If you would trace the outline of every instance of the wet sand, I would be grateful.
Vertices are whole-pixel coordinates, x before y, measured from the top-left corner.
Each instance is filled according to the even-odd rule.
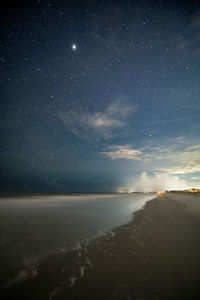
[[[136,300],[149,299],[155,300],[164,299],[200,299],[200,195],[193,195],[169,193],[161,196],[147,203],[144,209],[136,213],[134,220],[130,223],[116,229],[114,237],[101,240],[88,248],[87,259],[90,263],[85,265],[85,274],[73,287],[60,291],[54,299],[138,299]]]
[[[133,221],[116,229],[106,236],[92,242],[85,248],[66,254],[55,256],[41,265],[36,276],[32,279],[10,290],[5,292],[3,299],[34,299],[73,300],[86,299],[90,300],[126,299],[140,300],[179,299],[195,300],[200,299],[200,195],[189,195],[181,193],[167,193],[147,203],[143,209],[135,213]],[[70,269],[70,265],[77,265],[76,269]]]

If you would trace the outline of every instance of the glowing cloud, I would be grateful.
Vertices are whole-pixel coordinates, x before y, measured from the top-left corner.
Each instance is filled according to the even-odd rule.
[[[77,136],[81,138],[86,139],[93,137],[101,137],[107,139],[114,137],[119,130],[127,125],[127,119],[136,109],[135,104],[129,104],[126,100],[121,97],[110,103],[110,104],[104,111],[92,113],[78,112],[72,110],[67,112],[58,111],[57,115],[67,129]]]
[[[177,176],[170,175],[166,174],[161,174],[157,173],[151,176],[149,175],[145,172],[144,172],[138,177],[140,178],[135,178],[134,177],[132,186],[130,189],[131,191],[138,192],[152,192],[160,190],[182,190],[187,189],[189,188],[185,180],[181,179]]]
[[[114,145],[108,147],[109,150],[105,152],[101,152],[101,154],[110,158],[114,160],[115,159],[123,159],[136,160],[140,160],[141,158],[142,153],[140,150],[132,149],[133,148],[129,145]]]

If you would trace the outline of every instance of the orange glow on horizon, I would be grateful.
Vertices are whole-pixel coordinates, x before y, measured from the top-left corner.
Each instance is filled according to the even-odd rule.
[[[156,193],[157,195],[161,195],[165,193],[165,191],[157,191]]]

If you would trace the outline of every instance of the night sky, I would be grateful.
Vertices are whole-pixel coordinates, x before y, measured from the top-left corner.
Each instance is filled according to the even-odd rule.
[[[1,37],[0,42],[1,93],[0,112],[0,155],[1,161],[0,190],[61,192],[115,192],[196,187],[200,187],[200,7],[197,2],[191,1],[101,1],[27,1],[15,3],[9,0],[0,2]]]

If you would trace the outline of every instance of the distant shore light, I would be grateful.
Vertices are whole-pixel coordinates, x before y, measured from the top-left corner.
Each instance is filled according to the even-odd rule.
[[[156,191],[157,196],[158,195],[161,195],[165,193],[165,191]]]

